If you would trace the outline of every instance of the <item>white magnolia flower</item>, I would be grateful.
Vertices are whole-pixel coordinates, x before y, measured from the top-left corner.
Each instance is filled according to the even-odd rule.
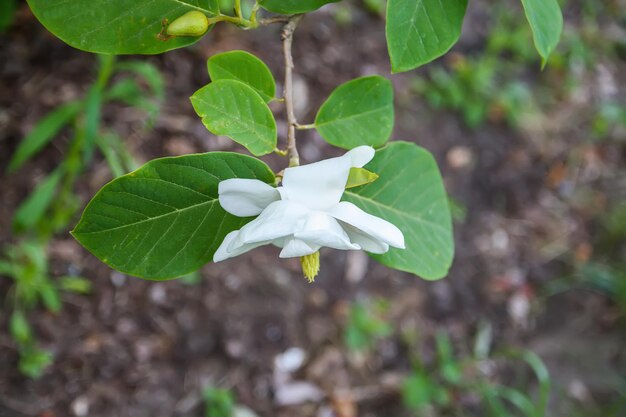
[[[263,245],[272,244],[281,248],[280,258],[303,257],[314,254],[322,247],[346,250],[364,250],[379,254],[387,252],[390,246],[404,249],[404,238],[402,232],[390,222],[369,214],[349,202],[341,202],[351,167],[362,167],[374,157],[374,150],[366,145],[353,149],[342,156],[307,165],[285,169],[281,187],[275,188],[261,181],[253,179],[229,179],[219,183],[219,200],[222,207],[231,214],[241,217],[259,216],[238,230],[228,234],[214,255],[215,263],[244,253]]]

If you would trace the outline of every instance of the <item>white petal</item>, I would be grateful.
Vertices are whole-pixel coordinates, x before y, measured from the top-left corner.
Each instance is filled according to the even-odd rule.
[[[316,245],[343,250],[359,250],[360,246],[352,243],[349,237],[340,225],[339,222],[329,215],[323,212],[316,211],[310,213],[305,222],[302,229],[295,233],[294,237],[302,240],[311,245]]]
[[[375,152],[374,148],[367,146],[360,146],[351,150],[343,156],[351,158],[351,167],[356,167],[361,168],[373,159]]]
[[[246,217],[259,215],[269,204],[280,199],[280,194],[277,189],[259,180],[253,179],[229,179],[220,182],[218,188],[220,205],[228,212],[239,217]]]
[[[225,238],[215,253],[213,258],[213,262],[219,262],[242,254],[258,247],[266,244],[271,242],[258,242],[251,244],[232,244],[237,242],[240,231],[238,230],[229,233]]]
[[[292,235],[300,228],[309,212],[308,208],[296,202],[280,200],[272,203],[254,220],[242,227],[241,232],[236,242],[232,243],[236,245],[275,240],[281,238]]]
[[[404,249],[405,247],[404,237],[401,231],[393,224],[385,220],[367,213],[362,210],[353,204],[348,202],[340,202],[327,212],[335,218],[352,226],[374,239],[381,241],[394,247]]]
[[[281,258],[288,258],[299,257],[308,255],[312,254],[316,252],[320,249],[320,245],[311,244],[299,239],[293,237],[286,240],[284,247],[279,256]]]
[[[344,191],[351,167],[362,167],[374,157],[374,149],[368,146],[360,146],[339,157],[325,160],[315,163],[286,169],[282,182],[283,187],[278,188],[283,199],[297,201],[314,210],[326,210],[339,202]]]
[[[358,245],[364,250],[371,253],[377,254],[381,254],[386,253],[389,249],[389,245],[384,242],[372,237],[353,226],[350,225],[344,222],[341,222],[344,229],[353,243]]]

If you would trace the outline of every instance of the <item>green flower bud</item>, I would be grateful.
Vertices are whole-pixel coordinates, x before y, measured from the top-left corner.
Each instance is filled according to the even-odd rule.
[[[209,27],[209,22],[206,15],[199,11],[190,11],[173,21],[167,28],[166,34],[170,36],[192,36],[196,37],[201,36],[206,33]]]

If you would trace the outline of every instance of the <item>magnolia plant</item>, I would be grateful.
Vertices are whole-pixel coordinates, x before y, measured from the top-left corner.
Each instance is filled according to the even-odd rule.
[[[228,137],[247,149],[254,157],[232,152],[213,152],[152,160],[132,173],[118,177],[102,188],[87,206],[72,235],[93,254],[117,271],[148,279],[170,279],[193,272],[210,261],[222,261],[270,243],[281,248],[280,258],[301,257],[304,274],[311,282],[319,270],[319,251],[323,246],[339,250],[363,250],[387,266],[433,280],[445,277],[453,259],[452,223],[447,198],[437,164],[429,152],[412,142],[390,141],[394,122],[393,89],[389,79],[376,75],[359,78],[338,86],[318,110],[313,124],[299,124],[295,116],[294,104],[292,44],[296,28],[305,15],[337,0],[234,0],[233,10],[221,10],[219,0],[27,0],[36,17],[54,34],[76,48],[102,54],[156,54],[191,45],[207,34],[215,24],[232,24],[248,30],[281,23],[285,76],[281,96],[277,96],[275,78],[265,63],[245,51],[232,51],[210,57],[207,67],[211,82],[190,96],[194,109],[210,133]],[[387,0],[386,33],[392,72],[409,71],[446,53],[459,38],[468,0]],[[533,33],[535,44],[544,62],[558,42],[562,28],[562,17],[557,0],[521,0]],[[343,156],[301,166],[295,133],[304,129],[315,129],[329,144],[348,150]],[[282,150],[275,118],[267,103],[283,101],[287,123]],[[257,157],[273,153],[286,156],[285,168],[276,173]]]

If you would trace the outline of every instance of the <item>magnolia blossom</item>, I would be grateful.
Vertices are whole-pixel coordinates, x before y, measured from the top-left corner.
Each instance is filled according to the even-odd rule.
[[[367,213],[351,203],[340,201],[352,167],[362,167],[374,157],[374,149],[365,145],[354,149],[342,156],[307,165],[285,169],[281,187],[275,188],[261,181],[253,179],[229,179],[219,183],[219,200],[222,207],[228,212],[238,217],[259,216],[238,230],[228,234],[214,255],[215,263],[244,253],[263,245],[272,244],[281,248],[280,258],[304,257],[316,253],[322,246],[344,250],[364,250],[379,254],[387,252],[390,246],[404,249],[404,236],[396,226],[385,220]]]

